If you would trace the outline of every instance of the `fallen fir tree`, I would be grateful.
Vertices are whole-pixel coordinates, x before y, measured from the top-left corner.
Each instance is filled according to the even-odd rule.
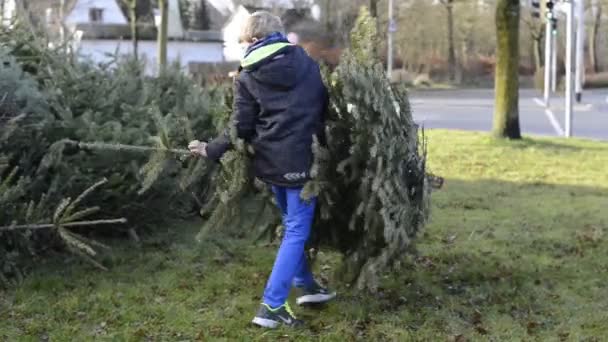
[[[20,249],[26,250],[34,256],[35,251],[27,245],[23,246],[24,242],[33,239],[32,232],[42,230],[47,231],[46,239],[57,238],[70,250],[98,268],[103,270],[107,270],[100,262],[95,259],[98,253],[94,247],[109,249],[106,245],[73,230],[73,228],[93,227],[103,225],[114,225],[127,223],[126,218],[94,219],[88,218],[100,211],[100,207],[96,206],[79,209],[84,200],[98,188],[107,183],[107,179],[103,179],[89,187],[73,200],[69,197],[63,198],[56,206],[52,212],[47,209],[54,206],[44,194],[38,201],[30,200],[27,204],[18,201],[25,196],[27,179],[19,178],[17,169],[11,169],[5,177],[0,177],[0,237],[4,243],[0,248],[0,265],[3,269],[0,273],[0,286],[19,283],[23,278],[22,272],[14,259],[19,258]],[[0,154],[0,175],[4,174],[8,163],[5,157]]]
[[[336,249],[344,254],[344,265],[341,275],[345,281],[356,284],[359,289],[377,289],[379,275],[409,251],[413,240],[426,222],[429,212],[430,188],[429,181],[433,177],[426,174],[426,152],[424,136],[413,120],[407,94],[404,88],[390,84],[377,57],[374,44],[377,40],[375,21],[364,8],[352,33],[351,49],[345,54],[336,70],[325,75],[331,98],[327,126],[328,149],[314,143],[315,161],[311,171],[312,180],[305,186],[303,197],[319,196],[319,206],[310,246],[317,250],[319,245]],[[233,133],[234,149],[222,158],[222,170],[217,177],[216,199],[208,209],[211,216],[202,232],[201,239],[213,228],[224,228],[226,224],[244,221],[246,203],[257,200],[261,206],[257,212],[266,211],[266,191],[259,192],[250,170],[250,152],[242,141],[238,141]],[[258,218],[248,220],[258,226]],[[268,225],[271,230],[277,225]]]

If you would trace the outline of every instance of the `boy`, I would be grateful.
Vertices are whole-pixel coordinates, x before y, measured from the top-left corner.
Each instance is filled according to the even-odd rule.
[[[309,172],[313,159],[312,149],[313,135],[317,136],[321,144],[325,144],[324,123],[324,114],[328,104],[327,91],[322,81],[318,64],[311,59],[301,47],[291,44],[284,35],[281,19],[267,12],[254,12],[248,19],[242,31],[241,40],[249,45],[242,61],[235,84],[234,110],[233,117],[238,137],[251,144],[255,151],[253,162],[256,177],[271,185],[283,215],[284,235],[273,269],[265,289],[263,300],[252,323],[262,327],[275,328],[282,324],[289,326],[297,326],[303,324],[293,314],[286,300],[293,284],[301,294],[297,299],[298,304],[324,303],[334,298],[336,294],[319,285],[314,279],[306,259],[304,248],[309,235],[314,216],[316,200],[304,201],[299,197],[303,186],[309,178]],[[206,144],[195,140],[189,144],[190,151],[217,161],[231,147],[228,133]]]

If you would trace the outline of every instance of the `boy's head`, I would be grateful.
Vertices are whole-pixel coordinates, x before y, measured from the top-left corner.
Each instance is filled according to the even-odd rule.
[[[266,11],[258,11],[251,14],[247,19],[243,27],[239,38],[241,43],[252,44],[274,32],[279,32],[284,34],[284,28],[280,18]]]

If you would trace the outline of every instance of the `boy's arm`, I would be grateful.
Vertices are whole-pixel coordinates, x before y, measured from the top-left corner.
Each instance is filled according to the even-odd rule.
[[[237,137],[249,143],[255,134],[255,123],[259,110],[259,105],[253,96],[245,86],[239,76],[235,82],[235,95],[233,105],[233,123],[236,127]],[[232,147],[229,127],[224,133],[209,143],[206,150],[208,158],[219,161],[225,152]]]

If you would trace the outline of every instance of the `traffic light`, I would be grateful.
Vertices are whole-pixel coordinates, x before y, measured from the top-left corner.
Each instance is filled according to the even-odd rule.
[[[551,0],[547,1],[546,1],[545,5],[546,5],[545,9],[546,7],[545,15],[547,20],[552,20],[554,17],[553,9],[554,7],[554,2]]]
[[[551,31],[553,35],[557,35],[557,18],[553,17],[552,19],[551,17]]]

